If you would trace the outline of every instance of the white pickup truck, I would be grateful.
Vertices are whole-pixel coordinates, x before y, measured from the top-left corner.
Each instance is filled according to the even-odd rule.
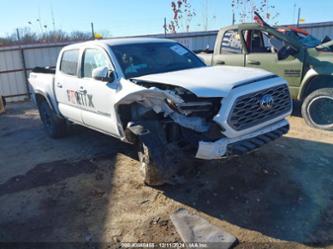
[[[94,41],[66,46],[60,53],[55,70],[44,68],[37,68],[30,74],[29,81],[33,90],[33,98],[38,107],[46,131],[53,139],[66,135],[66,126],[70,123],[78,124],[137,145],[145,183],[149,185],[159,185],[165,183],[175,172],[185,156],[208,160],[219,159],[248,152],[278,138],[289,131],[289,125],[286,117],[291,114],[292,104],[286,80],[261,69],[222,66],[208,67],[193,53],[177,42],[163,39],[139,38],[135,39],[118,39]]]

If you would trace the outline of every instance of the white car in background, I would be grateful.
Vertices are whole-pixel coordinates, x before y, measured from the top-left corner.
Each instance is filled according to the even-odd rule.
[[[248,152],[276,139],[288,132],[289,126],[286,117],[291,114],[292,104],[286,81],[271,73],[260,69],[220,66],[208,67],[193,53],[175,41],[161,39],[140,38],[136,39],[118,39],[94,41],[66,46],[60,53],[55,70],[44,68],[37,68],[31,73],[29,78],[33,91],[33,95],[46,131],[53,139],[66,135],[66,126],[70,122],[84,126],[138,146],[140,160],[145,183],[152,185],[164,184],[177,170],[177,165],[181,164],[184,156],[208,160],[219,159]]]

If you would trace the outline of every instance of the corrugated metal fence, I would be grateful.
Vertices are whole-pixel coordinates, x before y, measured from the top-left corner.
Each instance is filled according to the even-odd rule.
[[[27,81],[27,78],[32,69],[37,66],[48,66],[55,67],[58,54],[62,47],[69,43],[52,43],[54,44],[32,45],[25,45],[14,47],[0,48],[0,95],[6,96],[8,101],[18,101],[23,100],[29,96],[29,89]],[[217,33],[217,31],[208,31],[204,32],[196,32],[173,34],[168,34],[167,38],[173,39],[178,41],[187,47],[192,50],[200,50],[208,48],[213,49]],[[327,35],[333,38],[333,22],[327,22],[325,23],[304,24],[300,26],[305,29],[316,37],[322,39]],[[163,33],[155,35],[135,36],[138,37],[164,37]]]
[[[325,36],[329,36],[332,40],[333,38],[333,22],[323,22],[319,23],[315,23],[305,24],[301,24],[300,27],[308,32],[315,37],[321,40],[325,38]]]
[[[27,80],[29,74],[33,68],[38,66],[45,67],[47,66],[54,67],[56,64],[57,57],[62,47],[69,43],[54,43],[52,44],[24,45],[20,46],[0,48],[0,95],[6,96],[7,102],[25,100],[29,95],[29,88]],[[208,32],[195,32],[183,34],[174,34],[168,35],[168,38],[177,40],[189,48],[194,50],[206,48],[208,43],[213,47],[216,37],[217,31],[212,31]],[[164,35],[150,35],[150,37],[164,37]]]
[[[19,101],[28,97],[29,90],[27,78],[32,69],[37,66],[54,66],[60,49],[67,44],[61,43],[57,44],[37,45],[29,45],[5,48],[0,48],[0,95],[6,96],[8,101]]]

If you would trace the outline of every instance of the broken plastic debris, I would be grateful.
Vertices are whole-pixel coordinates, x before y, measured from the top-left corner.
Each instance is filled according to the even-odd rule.
[[[209,248],[218,248],[227,249],[231,247],[236,243],[237,239],[231,234],[226,232],[222,229],[216,226],[211,224],[206,220],[196,215],[190,214],[187,210],[182,208],[178,210],[170,216],[171,220],[184,243],[209,243]]]

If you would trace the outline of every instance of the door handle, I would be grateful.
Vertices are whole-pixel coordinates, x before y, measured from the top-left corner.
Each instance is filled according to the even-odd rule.
[[[251,65],[260,65],[261,63],[259,61],[249,60],[246,62]]]
[[[57,85],[58,88],[62,88],[64,86],[62,84],[58,82]]]

